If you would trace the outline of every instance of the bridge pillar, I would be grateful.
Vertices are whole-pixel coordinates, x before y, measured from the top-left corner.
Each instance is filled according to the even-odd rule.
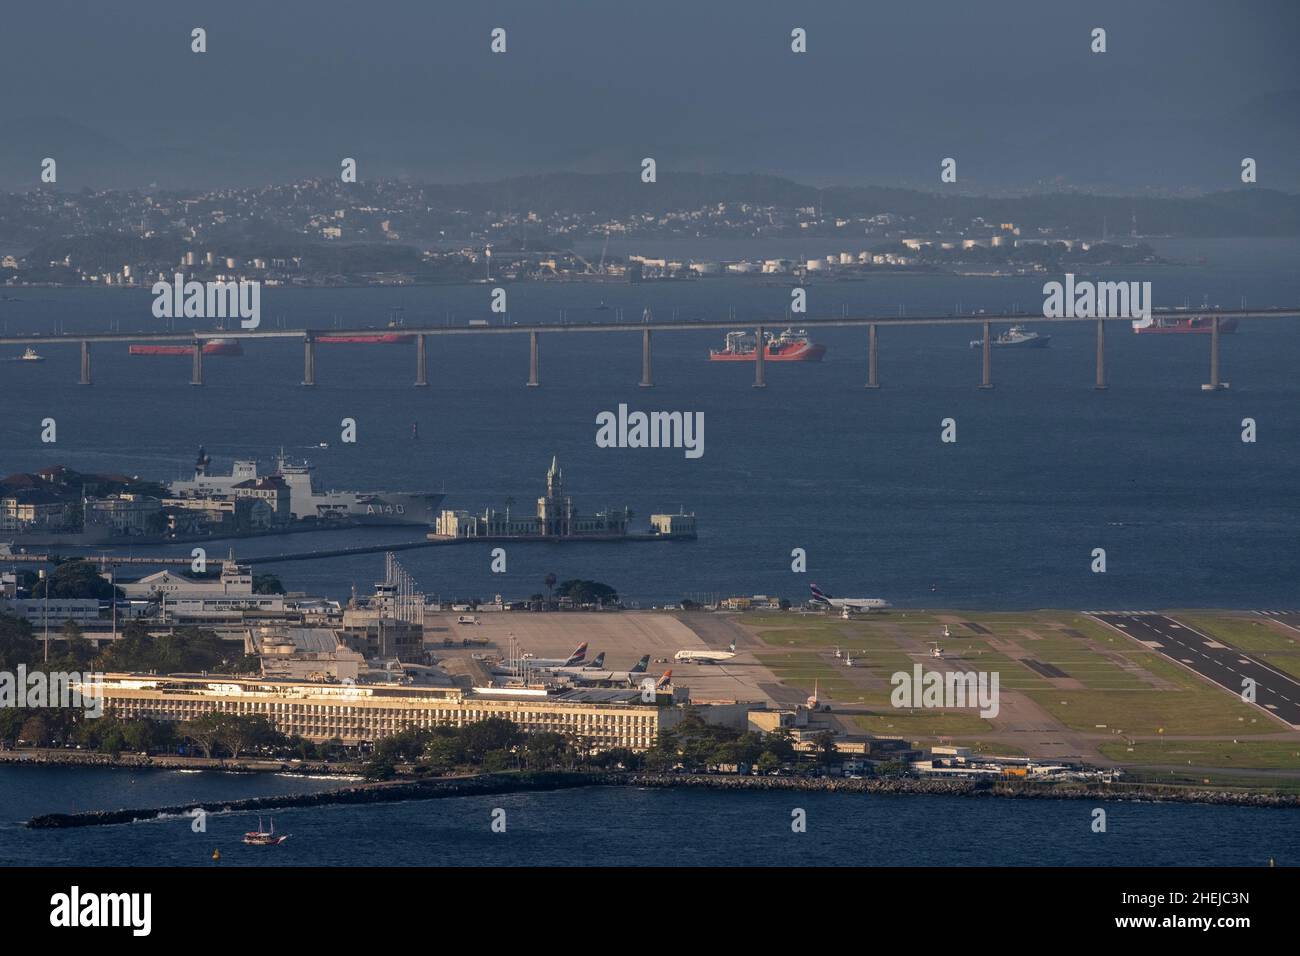
[[[530,337],[530,357],[529,378],[527,383],[527,387],[539,387],[538,374],[538,334],[535,330],[529,333]]]
[[[192,374],[190,384],[194,386],[200,386],[204,384],[203,360],[203,341],[196,337],[193,341],[192,370]]]
[[[304,336],[304,368],[302,386],[311,387],[315,385],[315,338],[309,333]]]
[[[867,388],[876,389],[880,387],[878,380],[878,353],[877,326],[874,322],[868,325],[868,379]]]
[[[990,322],[986,321],[983,324],[982,353],[982,381],[978,388],[990,390],[993,386],[991,382],[991,335]]]
[[[1212,391],[1229,388],[1229,383],[1221,382],[1219,364],[1220,346],[1219,335],[1220,337],[1219,317],[1216,315],[1211,317],[1211,344],[1210,367],[1210,383],[1201,386],[1203,391]]]
[[[1105,376],[1105,357],[1104,353],[1105,341],[1104,319],[1098,318],[1096,324],[1096,371],[1095,390],[1105,390],[1107,386]]]
[[[765,388],[765,329],[760,326],[756,331],[755,372],[754,388]]]
[[[643,351],[642,360],[642,371],[641,380],[639,384],[640,388],[648,388],[653,386],[652,375],[651,330],[644,328],[642,346]]]
[[[79,384],[84,385],[88,385],[92,384],[91,373],[91,363],[90,342],[83,340],[80,344],[80,375]]]
[[[419,333],[416,337],[417,376],[414,384],[418,387],[424,387],[428,385],[427,374],[427,363],[426,340],[427,336]]]

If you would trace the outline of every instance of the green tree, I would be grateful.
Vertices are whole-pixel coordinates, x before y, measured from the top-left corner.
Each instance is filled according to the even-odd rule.
[[[519,741],[520,733],[517,725],[505,718],[494,717],[470,724],[462,729],[461,735],[468,758],[475,763],[480,763],[488,752],[495,750],[510,749]]]
[[[282,594],[286,593],[283,585],[277,575],[268,573],[260,573],[252,576],[253,592],[257,594]]]
[[[568,740],[564,735],[553,732],[538,732],[527,735],[523,748],[525,766],[531,769],[553,769],[565,766],[572,756]]]
[[[0,670],[15,672],[19,664],[32,665],[40,659],[37,640],[33,636],[31,627],[28,621],[9,614],[0,614]]]
[[[122,595],[122,591],[112,586],[92,563],[77,557],[60,564],[43,580],[39,581],[32,589],[32,597],[44,598],[48,589],[50,598],[110,600]]]
[[[462,740],[459,735],[454,732],[448,735],[436,734],[427,742],[420,761],[433,770],[445,772],[464,765],[468,760]]]
[[[779,758],[770,751],[766,750],[760,754],[756,765],[758,772],[765,775],[777,770],[781,767],[781,762]]]
[[[233,759],[238,759],[241,753],[253,747],[270,746],[284,743],[284,738],[266,717],[258,715],[219,714],[217,725],[217,740],[230,754]]]
[[[568,597],[577,604],[614,605],[618,603],[618,595],[615,589],[600,582],[578,579],[573,579],[562,582],[554,592],[561,597]]]
[[[837,754],[834,732],[824,729],[813,737],[819,761],[823,766],[829,766],[835,761]]]
[[[482,766],[485,771],[492,773],[502,772],[511,769],[515,759],[514,755],[510,750],[501,748],[489,751],[483,756]]]
[[[203,750],[205,757],[211,758],[214,749],[220,741],[223,730],[222,715],[216,712],[209,712],[191,720],[180,723],[178,733],[183,737],[192,741]]]

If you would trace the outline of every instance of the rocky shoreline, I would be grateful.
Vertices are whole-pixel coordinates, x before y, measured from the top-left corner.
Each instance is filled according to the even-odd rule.
[[[120,754],[116,756],[97,752],[62,749],[0,749],[0,764],[56,766],[96,766],[137,769],[204,770],[243,773],[288,773],[309,775],[358,776],[361,771],[357,765],[316,761],[291,762],[282,760],[257,758],[223,759],[166,755]]]
[[[26,825],[34,829],[70,828],[128,823],[185,815],[198,808],[210,813],[261,811],[340,804],[384,803],[449,797],[560,790],[597,786],[622,786],[737,791],[858,793],[880,795],[928,795],[991,798],[1157,802],[1300,809],[1300,796],[1292,795],[1125,784],[1038,784],[892,778],[861,779],[695,775],[665,773],[545,771],[510,773],[364,784],[311,794],[297,794],[149,808],[44,815],[32,818]]]

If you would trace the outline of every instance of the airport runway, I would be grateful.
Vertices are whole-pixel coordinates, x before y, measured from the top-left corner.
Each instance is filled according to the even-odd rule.
[[[1274,669],[1236,648],[1225,645],[1167,616],[1153,613],[1119,613],[1097,613],[1091,616],[1141,642],[1153,644],[1168,658],[1189,668],[1235,695],[1240,696],[1244,676],[1256,681],[1256,705],[1294,726],[1300,726],[1300,681]]]

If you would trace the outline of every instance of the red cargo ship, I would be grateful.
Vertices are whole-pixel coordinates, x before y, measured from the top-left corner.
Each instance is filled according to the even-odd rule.
[[[1202,316],[1173,316],[1163,315],[1150,319],[1136,320],[1132,322],[1133,331],[1138,334],[1176,334],[1197,333],[1208,334],[1212,332],[1212,321],[1210,317]],[[1237,318],[1220,318],[1219,325],[1219,333],[1226,334],[1235,332],[1238,322]]]
[[[194,345],[168,345],[134,344],[129,346],[129,354],[149,356],[192,356],[194,352]],[[243,354],[242,346],[238,340],[226,338],[215,338],[204,341],[202,350],[204,355],[238,356]]]
[[[415,335],[408,333],[364,333],[362,334],[330,335],[316,335],[315,342],[329,344],[399,344],[413,342]]]
[[[826,351],[825,346],[811,342],[806,331],[789,328],[777,335],[765,332],[764,361],[820,362]],[[710,361],[756,361],[756,333],[747,331],[735,331],[726,334],[723,350],[710,350]]]
[[[403,344],[414,342],[415,334],[393,331],[402,327],[402,323],[395,319],[390,319],[386,326],[390,331],[369,333],[335,334],[322,334],[315,337],[316,342],[327,344]]]

